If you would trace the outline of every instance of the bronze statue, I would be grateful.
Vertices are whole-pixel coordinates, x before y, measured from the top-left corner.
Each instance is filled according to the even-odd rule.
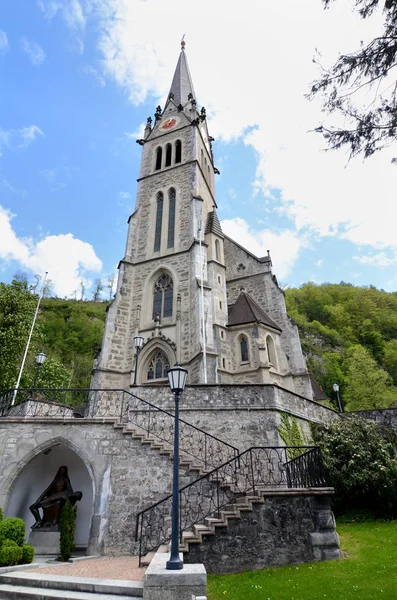
[[[82,491],[74,492],[72,488],[68,474],[68,468],[62,465],[58,470],[55,477],[51,483],[35,502],[29,508],[36,520],[31,529],[42,528],[57,527],[60,520],[62,509],[68,499],[73,505],[82,498]],[[41,519],[39,511],[40,507],[44,513]]]

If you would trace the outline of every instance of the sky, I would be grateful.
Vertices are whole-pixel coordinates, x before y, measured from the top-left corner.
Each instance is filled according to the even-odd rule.
[[[320,0],[247,0],[243,3],[230,0],[192,2],[182,0],[0,0],[0,281],[9,282],[17,271],[25,271],[30,279],[47,271],[55,294],[61,297],[80,297],[82,281],[86,298],[92,295],[94,282],[99,278],[108,281],[124,254],[128,218],[134,208],[141,149],[137,142],[148,116],[152,116],[158,103],[164,106],[180,51],[180,38],[185,34],[186,52],[199,106],[206,106],[210,134],[214,137],[218,213],[223,231],[259,257],[270,250],[274,271],[281,285],[292,287],[311,281],[316,283],[345,281],[358,285],[372,285],[390,291],[397,291],[397,253],[396,216],[397,166],[392,166],[393,148],[386,149],[367,160],[356,158],[349,162],[346,150],[326,151],[325,141],[312,130],[322,123],[331,123],[319,100],[309,101],[305,96],[320,72],[312,57],[320,51],[322,66],[330,67],[340,53],[352,52],[378,32],[382,22],[381,13],[363,22],[352,10],[353,1],[337,0],[325,11]],[[367,90],[360,101],[370,105],[376,91]]]

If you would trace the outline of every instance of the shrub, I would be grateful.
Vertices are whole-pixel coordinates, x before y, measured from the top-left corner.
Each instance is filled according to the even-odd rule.
[[[3,510],[0,506],[0,520],[1,522],[4,518]]]
[[[34,556],[34,550],[33,546],[25,544],[22,547],[22,557],[20,563],[21,564],[29,564],[33,562]]]
[[[397,438],[394,432],[362,419],[349,417],[339,420],[326,429],[318,430],[314,434],[317,442],[321,447],[328,483],[335,488],[334,506],[336,514],[344,514],[353,510],[370,510],[373,515],[391,517],[397,515],[397,458],[396,454]]]
[[[14,545],[5,545],[3,544],[0,548],[0,566],[10,566],[19,564],[21,560],[23,552],[23,549],[16,544]],[[6,540],[13,542],[13,540]]]
[[[72,505],[68,499],[64,505],[62,510],[60,522],[60,555],[63,561],[68,561],[75,547],[74,539],[76,526],[77,507]]]
[[[25,525],[23,520],[19,518],[14,517],[10,517],[0,521],[0,544],[1,546],[4,539],[9,539],[15,541],[18,546],[22,546],[25,540]]]

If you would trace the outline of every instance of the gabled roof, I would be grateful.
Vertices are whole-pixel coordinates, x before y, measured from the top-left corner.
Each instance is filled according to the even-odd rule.
[[[188,101],[188,97],[190,93],[195,100],[195,94],[191,77],[183,44],[182,47],[179,58],[174,75],[170,90],[169,95],[172,93],[174,97],[174,101],[177,107],[179,104],[185,105]]]
[[[315,401],[328,400],[328,398],[320,386],[316,383],[314,379],[310,376],[310,380],[313,393],[313,398]]]
[[[234,305],[229,306],[229,315],[228,326],[245,324],[248,323],[261,323],[279,331],[282,329],[271,319],[266,314],[246,292],[241,292]]]
[[[223,233],[220,224],[215,208],[213,211],[208,213],[206,226],[205,229],[205,233],[213,233],[219,236],[223,237]]]

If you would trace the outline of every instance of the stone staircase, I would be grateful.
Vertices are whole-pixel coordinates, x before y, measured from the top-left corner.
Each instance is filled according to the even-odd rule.
[[[143,583],[123,580],[110,580],[93,578],[73,577],[35,573],[24,571],[14,571],[0,574],[0,599],[31,600],[141,600],[143,596]]]

